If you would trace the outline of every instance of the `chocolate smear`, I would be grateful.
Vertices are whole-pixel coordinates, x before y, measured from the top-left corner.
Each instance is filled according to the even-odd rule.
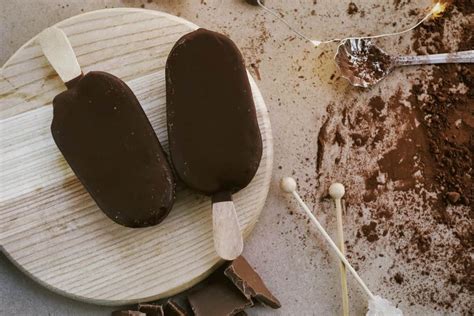
[[[240,256],[231,263],[224,273],[242,293],[249,300],[255,299],[263,304],[276,309],[281,307],[279,300],[275,297],[272,294],[268,289],[261,278],[244,257]]]

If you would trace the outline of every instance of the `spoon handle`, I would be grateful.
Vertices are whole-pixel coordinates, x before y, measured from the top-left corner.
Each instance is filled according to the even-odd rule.
[[[396,66],[431,64],[456,63],[474,63],[474,50],[470,50],[468,51],[464,51],[451,53],[437,54],[428,55],[408,56],[399,56],[394,59]]]

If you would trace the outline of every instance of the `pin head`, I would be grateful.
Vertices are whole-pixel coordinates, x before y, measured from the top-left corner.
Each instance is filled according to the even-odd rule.
[[[340,199],[344,196],[345,192],[345,189],[343,184],[339,183],[334,183],[330,186],[329,190],[329,194],[332,198],[336,199]]]
[[[282,190],[288,193],[292,193],[292,192],[296,191],[297,185],[295,180],[291,177],[285,177],[281,179],[280,186]]]

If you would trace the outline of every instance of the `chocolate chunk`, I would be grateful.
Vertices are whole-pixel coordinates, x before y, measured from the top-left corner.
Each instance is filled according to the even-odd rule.
[[[244,309],[253,305],[254,304],[237,290],[230,280],[225,277],[221,272],[216,272],[209,280],[208,284],[202,288],[190,294],[188,298],[195,316],[231,316],[243,311]]]
[[[265,285],[263,281],[253,268],[250,265],[244,257],[240,256],[231,263],[224,273],[235,285],[247,299],[255,299],[263,304],[276,309],[281,307],[279,300],[275,297],[272,294]]]
[[[259,6],[259,4],[257,0],[245,0],[247,3],[255,6]],[[260,0],[261,3],[264,4],[265,4],[264,0]]]
[[[461,196],[460,193],[456,192],[448,192],[446,195],[447,198],[451,204],[456,204],[459,200]]]
[[[148,119],[132,91],[122,80],[108,73],[92,71],[67,83],[68,90],[57,95],[53,100],[54,116],[51,129],[54,140],[71,168],[103,212],[117,223],[129,227],[144,227],[158,224],[167,216],[174,202],[174,182],[172,172],[162,148]]]
[[[138,310],[146,314],[146,316],[161,316],[165,315],[162,306],[157,304],[138,304]]]
[[[191,188],[207,195],[213,195],[220,192],[234,193],[247,186],[254,176],[258,168],[262,153],[262,142],[252,95],[247,73],[241,53],[233,42],[227,37],[221,34],[203,29],[199,29],[184,36],[175,44],[168,58],[166,68],[167,112],[168,130],[171,158],[177,174],[184,183]]]
[[[359,11],[358,8],[356,4],[352,2],[350,2],[347,9],[347,13],[350,15],[352,15],[358,12]]]
[[[122,311],[116,311],[112,312],[111,316],[146,316],[146,314],[138,311],[126,310]]]
[[[165,316],[187,316],[188,314],[180,305],[175,302],[171,300],[168,300],[166,304],[165,304],[163,308]]]

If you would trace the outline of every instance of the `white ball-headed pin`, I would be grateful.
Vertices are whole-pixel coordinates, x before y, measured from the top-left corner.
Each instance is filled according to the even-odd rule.
[[[291,193],[315,227],[322,235],[329,244],[331,248],[343,263],[341,266],[345,267],[355,278],[369,297],[369,309],[368,316],[376,315],[389,316],[403,316],[402,311],[396,308],[389,302],[374,296],[367,286],[349,262],[341,250],[343,247],[339,248],[319,222],[307,205],[304,202],[296,191],[297,185],[295,180],[290,177],[281,178],[280,186],[283,191]],[[340,201],[345,192],[343,184],[336,183],[332,185],[331,184],[330,193],[333,198],[339,202],[337,208],[339,209],[338,214],[341,215],[341,205]],[[347,282],[341,279],[341,281]]]
[[[339,183],[333,183],[329,188],[329,195],[334,199],[340,199],[344,196],[345,192],[345,189],[343,184]]]
[[[285,177],[281,179],[280,186],[282,190],[288,193],[292,193],[292,192],[296,191],[297,187],[296,181],[291,177]]]
[[[342,205],[341,200],[345,193],[345,189],[342,183],[333,183],[329,188],[329,193],[335,203],[337,222],[337,241],[338,247],[342,254],[344,254],[344,243],[343,226],[342,209]],[[341,289],[342,293],[341,298],[342,298],[343,316],[349,316],[349,302],[348,289],[346,277],[346,267],[341,260],[339,267],[340,267]]]

